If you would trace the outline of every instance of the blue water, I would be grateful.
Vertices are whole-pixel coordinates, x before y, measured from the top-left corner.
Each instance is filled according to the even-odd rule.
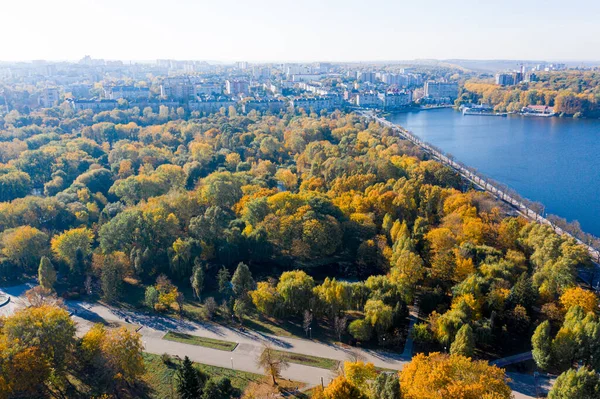
[[[459,161],[504,184],[519,192],[521,196],[545,204],[547,212],[563,217],[570,221],[578,219],[584,231],[600,236],[600,121],[564,118],[548,118],[513,116],[506,117],[476,116],[464,116],[459,112],[449,109],[393,114],[387,119],[408,129],[421,138],[455,157]]]

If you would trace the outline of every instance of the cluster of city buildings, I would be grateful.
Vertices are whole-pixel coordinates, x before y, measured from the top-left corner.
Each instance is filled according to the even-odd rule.
[[[165,106],[209,113],[233,106],[242,112],[278,112],[291,108],[317,112],[348,107],[372,108],[390,110],[405,108],[418,103],[429,104],[452,103],[458,96],[458,83],[445,81],[442,77],[426,80],[422,74],[412,69],[386,65],[363,65],[324,63],[296,64],[251,64],[243,61],[228,65],[193,61],[159,60],[151,64],[128,64],[118,61],[99,60],[86,56],[77,63],[53,63],[42,61],[0,65],[0,79],[36,86],[36,100],[28,105],[47,108],[67,102],[76,110],[91,110],[95,112],[136,106],[140,108]]]
[[[555,64],[538,64],[531,66],[526,66],[522,64],[519,69],[516,70],[500,72],[495,75],[495,81],[497,85],[504,86],[511,86],[516,85],[522,82],[534,82],[538,80],[537,72],[546,72],[563,71],[567,69],[566,63],[557,63]]]

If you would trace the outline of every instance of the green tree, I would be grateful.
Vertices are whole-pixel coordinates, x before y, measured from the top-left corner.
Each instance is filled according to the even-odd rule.
[[[123,281],[123,270],[117,262],[109,261],[104,263],[101,274],[101,285],[103,293],[103,299],[110,303],[117,301],[120,297],[122,291],[121,289]]]
[[[201,295],[204,285],[204,268],[199,258],[196,258],[194,262],[195,264],[192,275],[191,280],[191,284],[195,295],[198,300],[201,301]]]
[[[380,373],[373,382],[371,389],[371,395],[372,399],[401,399],[400,390],[399,377],[397,373]]]
[[[149,308],[154,309],[155,305],[158,303],[159,299],[159,293],[157,289],[153,286],[148,286],[145,291],[145,298],[144,302]]]
[[[393,319],[393,310],[391,306],[385,304],[380,300],[368,300],[365,305],[364,310],[366,318],[377,331],[380,334],[384,333],[392,325]]]
[[[549,322],[547,319],[537,327],[532,337],[532,352],[533,358],[539,368],[543,370],[547,370],[551,366],[552,348],[551,327]]]
[[[199,250],[199,247],[194,239],[188,238],[187,239],[177,238],[173,243],[172,248],[169,249],[169,257],[171,272],[180,279],[190,276],[192,269],[192,257],[198,254]]]
[[[548,395],[548,399],[596,399],[600,397],[600,378],[596,371],[583,367],[575,371],[572,369],[560,374]]]
[[[469,324],[465,324],[459,329],[453,342],[450,348],[450,353],[453,355],[462,355],[468,357],[474,356],[473,355],[475,347],[475,343],[473,331]]]
[[[508,299],[514,305],[512,306],[520,305],[524,307],[528,310],[530,310],[535,302],[537,298],[537,294],[534,288],[531,280],[524,272],[517,280],[517,281],[511,290]]]
[[[248,300],[247,298],[239,298],[235,299],[233,310],[235,315],[238,319],[240,323],[244,323],[243,322],[244,317],[246,317],[249,311],[249,307]]]
[[[246,297],[249,291],[255,289],[256,284],[253,278],[248,266],[244,263],[239,263],[234,273],[231,281],[233,289],[234,294],[238,297]]]
[[[372,335],[372,327],[369,321],[363,319],[359,319],[351,322],[348,327],[348,330],[355,339],[359,341],[365,342],[370,340]]]
[[[277,290],[283,299],[286,308],[296,314],[300,314],[308,307],[313,294],[314,280],[303,271],[296,270],[294,271],[283,272],[277,285]]]
[[[221,377],[219,378],[211,378],[206,384],[204,388],[204,392],[201,399],[229,399],[233,397],[237,397],[239,393],[231,384],[230,378],[225,377]]]
[[[196,399],[202,396],[204,386],[209,377],[193,366],[194,365],[187,355],[185,357],[182,363],[178,368],[176,373],[177,387],[177,392],[180,399]]]
[[[229,270],[225,267],[224,266],[218,271],[217,275],[217,279],[219,291],[222,295],[223,294],[229,293],[230,289],[230,274]]]
[[[56,272],[52,264],[49,259],[45,255],[41,259],[38,271],[38,278],[40,286],[46,289],[53,290],[56,282],[57,278]]]

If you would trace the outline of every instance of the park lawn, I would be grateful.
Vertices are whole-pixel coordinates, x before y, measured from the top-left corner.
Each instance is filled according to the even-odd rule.
[[[304,365],[331,370],[338,367],[339,361],[337,360],[302,354],[284,351],[274,350],[277,356],[278,356],[290,363],[294,363]]]
[[[163,339],[187,344],[206,347],[226,351],[232,351],[239,345],[235,342],[221,340],[201,337],[183,333],[175,332],[168,332],[163,338]]]
[[[160,355],[145,353],[143,355],[146,370],[142,380],[148,384],[152,392],[151,397],[156,398],[170,398],[176,391],[176,382],[174,377],[177,369],[177,361],[173,359],[173,363],[167,365],[162,360]],[[265,376],[257,374],[202,364],[194,363],[194,365],[212,377],[226,377],[231,380],[232,386],[243,392],[251,382],[259,382],[264,380]]]

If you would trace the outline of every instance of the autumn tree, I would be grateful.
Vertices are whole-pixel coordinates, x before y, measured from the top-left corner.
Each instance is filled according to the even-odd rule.
[[[584,312],[596,312],[598,308],[598,298],[593,292],[585,290],[580,287],[573,287],[566,290],[560,297],[560,301],[563,306],[565,310],[569,310],[573,306],[577,305],[583,308]]]
[[[33,271],[40,261],[43,256],[48,255],[48,235],[34,227],[28,226],[21,226],[16,228],[3,231],[0,235],[0,245],[1,253],[23,271],[26,272]]]
[[[83,227],[68,230],[61,234],[53,237],[51,243],[51,247],[54,254],[57,259],[64,262],[72,268],[73,270],[76,265],[76,254],[78,250],[82,251],[85,258],[91,254],[91,247],[93,239],[93,235],[92,231]]]
[[[286,369],[289,365],[287,361],[275,352],[275,351],[270,345],[265,343],[263,346],[263,350],[257,360],[257,365],[264,370],[266,375],[272,378],[273,385],[277,385],[276,379],[280,377],[282,370]]]
[[[368,388],[369,388],[368,383],[375,379],[377,373],[373,363],[366,363],[360,360],[353,362],[344,361],[344,374],[348,381],[353,384],[363,392],[367,392]]]
[[[404,367],[400,374],[400,386],[403,398],[412,399],[441,399],[452,398],[477,399],[489,397],[510,399],[513,393],[507,383],[507,378],[504,371],[483,361],[474,361],[461,355],[445,355],[438,353],[432,353],[428,355],[419,354],[414,357],[411,362]]]
[[[3,332],[10,341],[18,341],[23,348],[35,347],[39,348],[42,358],[49,363],[59,377],[65,374],[67,365],[66,361],[75,344],[75,336],[76,328],[66,309],[45,305],[18,310],[15,314],[4,321]]]
[[[278,303],[280,303],[281,298],[275,286],[269,282],[258,282],[257,286],[255,290],[248,292],[256,309],[261,313],[268,316],[272,316]]]
[[[131,331],[124,327],[116,329],[107,329],[99,324],[97,324],[86,333],[82,339],[82,346],[86,359],[95,367],[96,375],[103,379],[106,384],[114,384],[115,387],[131,384],[139,378],[145,371],[142,353],[143,348],[140,334]]]
[[[362,392],[353,384],[347,379],[343,376],[339,376],[332,381],[324,390],[324,394],[325,398],[330,399],[367,399],[367,396]]]

